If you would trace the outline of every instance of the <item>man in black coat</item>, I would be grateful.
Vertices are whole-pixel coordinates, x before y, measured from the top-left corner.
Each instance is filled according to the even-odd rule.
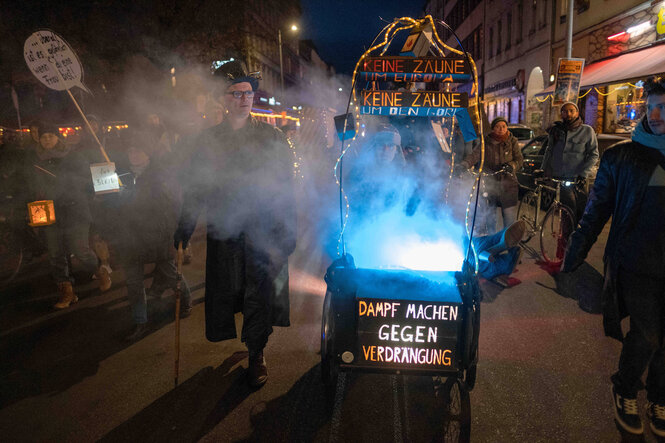
[[[262,386],[268,378],[263,353],[273,326],[289,326],[288,275],[288,256],[295,250],[296,212],[293,185],[293,155],[282,131],[251,117],[250,112],[258,80],[241,72],[229,72],[228,67],[223,67],[224,74],[216,94],[225,105],[227,113],[223,122],[202,132],[197,141],[198,150],[193,156],[186,181],[183,207],[179,225],[174,237],[176,245],[181,241],[184,247],[192,235],[200,211],[206,208],[207,228],[206,287],[205,297],[206,335],[210,342],[236,338],[234,313],[242,312],[244,317],[241,338],[249,350],[249,365],[248,382],[255,387]]]
[[[648,366],[646,385],[650,428],[658,436],[665,437],[665,346],[663,336],[665,332],[665,231],[663,221],[665,217],[665,78],[648,80],[643,87],[647,96],[647,114],[633,132],[631,140],[604,153],[592,192],[578,228],[572,235],[562,267],[562,273],[573,271],[582,264],[588,252],[610,217],[612,223],[605,251],[605,282],[602,302],[605,334],[623,342],[618,371],[611,377],[614,409],[617,422],[625,431],[635,434],[643,434],[643,426],[638,412],[637,393],[642,388],[641,377]],[[620,322],[626,316],[630,316],[630,329],[624,338]]]

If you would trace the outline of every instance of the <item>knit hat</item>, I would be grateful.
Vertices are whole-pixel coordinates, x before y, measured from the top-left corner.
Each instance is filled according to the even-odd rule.
[[[38,125],[38,133],[40,137],[45,134],[47,133],[51,133],[58,137],[60,137],[59,127],[50,123],[42,122],[41,121]]]
[[[387,144],[393,144],[399,146],[401,145],[401,137],[399,133],[395,127],[389,124],[382,124],[377,130],[377,132],[371,140],[372,144],[380,145]]]
[[[490,126],[492,130],[495,126],[497,124],[500,122],[502,122],[506,123],[507,126],[508,122],[506,119],[506,118],[499,116],[501,117],[496,117],[496,118],[492,120],[492,121]]]
[[[564,103],[563,103],[560,108],[560,109],[564,109],[562,108],[567,105],[571,105],[574,106],[578,113],[580,112],[579,108],[576,103],[569,101]]]

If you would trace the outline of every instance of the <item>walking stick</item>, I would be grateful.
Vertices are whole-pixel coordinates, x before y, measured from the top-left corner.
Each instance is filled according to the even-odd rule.
[[[175,295],[176,299],[175,308],[175,347],[174,370],[174,388],[178,386],[179,366],[180,342],[180,314],[179,316],[181,299],[181,283],[183,278],[182,273],[183,253],[182,242],[179,242],[177,252],[176,286]]]

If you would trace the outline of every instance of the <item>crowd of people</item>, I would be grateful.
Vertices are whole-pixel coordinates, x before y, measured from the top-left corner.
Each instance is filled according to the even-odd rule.
[[[211,342],[237,338],[234,313],[243,312],[242,339],[249,353],[248,383],[260,388],[269,377],[264,352],[274,326],[289,326],[288,257],[296,248],[296,209],[292,154],[285,133],[250,116],[258,80],[244,72],[241,65],[230,65],[217,71],[218,87],[212,94],[224,112],[214,113],[213,126],[189,137],[180,137],[165,128],[156,112],[145,115],[107,150],[122,183],[118,193],[94,194],[89,165],[107,161],[103,147],[112,145],[97,116],[86,115],[91,130],[75,146],[64,142],[57,126],[43,120],[30,126],[30,139],[17,148],[8,135],[3,142],[0,177],[21,207],[31,202],[53,202],[54,218],[37,229],[48,253],[50,272],[59,294],[54,309],[65,309],[77,302],[72,265],[97,279],[102,293],[112,287],[112,264],[123,268],[134,325],[125,338],[133,342],[147,334],[147,295],[157,296],[178,286],[174,250],[188,247],[201,213],[206,212],[207,241],[205,295],[206,336]],[[599,158],[595,131],[583,123],[576,103],[569,102],[560,107],[561,121],[551,126],[542,168],[544,176],[575,182],[575,186],[562,190],[561,199],[574,212],[578,226],[571,238],[561,270],[564,275],[578,269],[609,218],[613,219],[605,255],[604,324],[607,335],[624,340],[618,370],[612,377],[615,417],[623,429],[636,435],[643,431],[636,400],[642,374],[649,368],[646,386],[651,430],[665,436],[664,262],[665,240],[660,222],[665,200],[665,79],[646,81],[647,113],[629,142],[604,154],[591,195],[587,195],[586,181]],[[427,131],[414,121],[380,124],[356,159],[356,168],[349,172],[350,192],[366,214],[373,214],[402,200],[408,216],[432,203],[427,189],[432,182],[445,182],[444,169],[455,163],[465,170],[481,167],[481,140],[466,140],[455,127],[450,149],[429,149],[421,142]],[[524,159],[504,117],[496,117],[484,139],[485,153],[481,183],[491,212],[501,212],[502,224],[490,219],[487,230],[473,239],[481,276],[491,279],[512,274],[520,259],[525,223],[517,219],[518,183],[515,175]],[[181,318],[190,315],[193,302],[186,282],[182,282]],[[144,264],[155,263],[154,280],[146,294]],[[405,182],[399,177],[409,169],[422,179]],[[624,337],[619,320],[630,315],[630,329]]]

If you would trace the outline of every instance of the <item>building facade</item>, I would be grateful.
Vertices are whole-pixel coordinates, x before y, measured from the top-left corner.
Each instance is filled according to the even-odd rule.
[[[644,113],[644,102],[641,85],[649,76],[665,73],[665,1],[636,1],[616,2],[584,2],[576,7],[573,23],[573,35],[572,56],[586,59],[581,81],[579,105],[586,122],[594,127],[597,133],[624,134],[630,133]],[[565,54],[565,29],[567,0],[558,0],[555,14],[554,39],[552,51],[552,66]],[[545,99],[543,108],[545,112],[554,110],[549,99],[553,87],[551,86],[540,94],[541,100]]]

